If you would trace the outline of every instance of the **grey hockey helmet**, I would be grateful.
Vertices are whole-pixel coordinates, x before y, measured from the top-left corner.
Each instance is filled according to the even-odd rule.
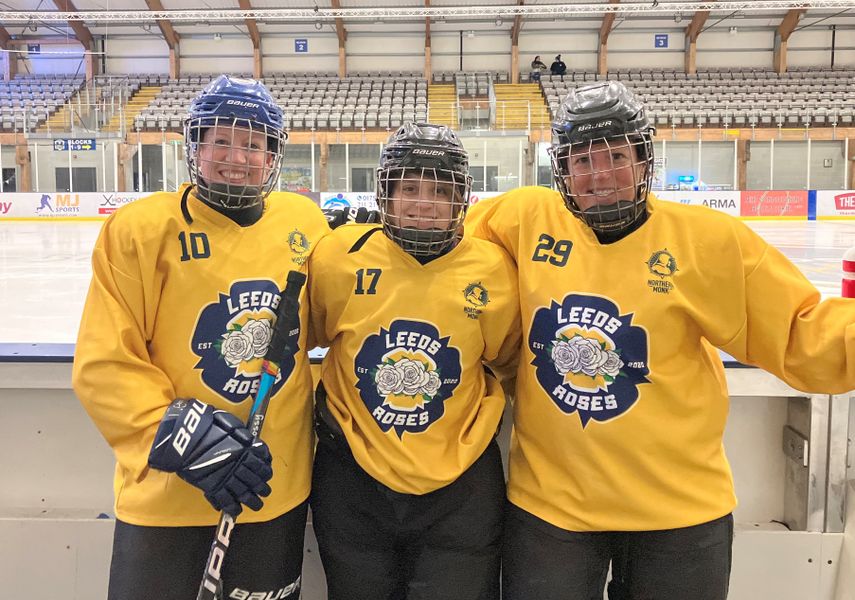
[[[447,126],[421,123],[405,123],[389,139],[381,153],[379,167],[376,172],[376,194],[384,234],[412,256],[438,256],[457,243],[462,234],[463,221],[468,204],[472,180],[469,171],[468,154],[456,133]]]
[[[648,119],[643,104],[621,82],[607,81],[573,89],[564,100],[552,125],[553,144],[549,151],[555,183],[568,209],[596,232],[619,232],[631,226],[646,210],[646,200],[653,174],[653,137],[655,129]]]

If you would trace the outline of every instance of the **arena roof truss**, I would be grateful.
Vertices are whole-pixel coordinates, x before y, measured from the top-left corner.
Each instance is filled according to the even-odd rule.
[[[147,22],[151,20],[192,21],[245,21],[249,19],[287,21],[335,21],[339,19],[364,19],[368,20],[430,18],[474,18],[487,16],[493,18],[538,17],[564,18],[580,15],[619,13],[628,14],[672,14],[680,12],[712,11],[721,12],[749,11],[753,12],[818,9],[842,9],[855,8],[855,0],[770,0],[693,2],[646,0],[642,2],[600,3],[591,2],[574,4],[501,5],[384,7],[297,9],[287,8],[217,9],[151,10],[70,11],[0,11],[0,20],[7,23],[33,21]]]
[[[93,40],[93,36],[82,20],[68,18],[67,21],[69,26],[73,31],[78,41],[82,44],[85,49],[90,50],[94,50]],[[52,0],[61,13],[69,14],[73,14],[78,12],[72,0]]]

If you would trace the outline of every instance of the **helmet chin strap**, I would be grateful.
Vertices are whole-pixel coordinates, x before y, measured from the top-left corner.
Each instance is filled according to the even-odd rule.
[[[220,183],[209,183],[200,177],[196,187],[197,189],[197,196],[208,204],[228,210],[242,210],[254,207],[262,202],[262,188],[258,186],[237,186]],[[239,194],[235,194],[235,189],[240,190]]]
[[[635,212],[634,203],[633,201],[620,200],[611,204],[602,204],[594,205],[582,211],[581,212],[588,223],[600,224],[604,224],[620,222],[625,220],[627,214],[631,214]]]
[[[395,228],[403,249],[410,254],[424,254],[424,247],[443,246],[442,250],[446,250],[445,245],[452,246],[450,243],[457,231],[452,231],[440,229],[422,229],[410,227]]]

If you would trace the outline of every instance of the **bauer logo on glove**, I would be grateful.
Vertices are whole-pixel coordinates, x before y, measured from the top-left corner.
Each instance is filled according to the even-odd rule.
[[[206,498],[215,509],[237,516],[245,505],[254,510],[259,510],[263,504],[261,498],[270,495],[271,489],[267,482],[272,476],[271,455],[266,444],[260,440],[253,442],[251,433],[236,416],[224,410],[217,409],[196,399],[178,399],[169,406],[159,426],[149,458],[149,464],[154,468],[168,472],[175,472],[180,478],[203,491]]]

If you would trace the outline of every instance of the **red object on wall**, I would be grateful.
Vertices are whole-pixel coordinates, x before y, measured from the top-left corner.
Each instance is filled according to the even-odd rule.
[[[844,255],[843,262],[842,296],[848,298],[855,298],[855,247],[852,247]]]

